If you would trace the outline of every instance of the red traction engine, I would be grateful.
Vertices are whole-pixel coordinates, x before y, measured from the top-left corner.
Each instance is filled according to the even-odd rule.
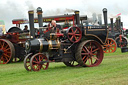
[[[25,41],[28,39],[29,35],[29,34],[28,32],[24,32],[18,27],[11,27],[6,34],[5,34],[1,36],[0,37],[0,64],[6,64],[12,62],[16,62],[25,60],[24,59],[25,52],[24,45]]]
[[[48,68],[49,64],[49,62],[62,62],[67,66],[76,67],[74,66],[92,67],[97,66],[102,62],[104,54],[103,51],[102,45],[106,43],[108,33],[107,28],[107,10],[105,7],[103,10],[105,25],[103,26],[84,26],[80,24],[79,11],[76,11],[76,25],[74,26],[69,27],[68,29],[62,30],[61,29],[61,33],[51,33],[50,30],[47,32],[44,31],[43,35],[42,33],[42,37],[29,40],[26,41],[25,45],[25,49],[27,53],[27,55],[24,60],[24,66],[27,71],[37,71],[41,70],[42,67],[44,71],[45,70]],[[33,16],[34,12],[33,11],[29,11],[29,18],[30,28],[32,29],[34,21]],[[41,21],[43,20],[39,20],[37,21]],[[51,29],[50,26],[49,29]],[[40,19],[39,17],[38,19]]]

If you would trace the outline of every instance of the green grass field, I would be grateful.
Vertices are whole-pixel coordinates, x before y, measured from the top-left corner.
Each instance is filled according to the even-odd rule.
[[[26,71],[23,65],[23,62],[19,63],[13,63],[4,65],[0,65],[0,85],[127,85],[128,83],[128,53],[121,53],[119,47],[115,53],[107,54],[106,53],[102,62],[99,66],[95,67],[69,67],[65,66],[62,62],[60,63],[50,63],[49,68],[46,70],[42,70],[38,72],[30,72]]]

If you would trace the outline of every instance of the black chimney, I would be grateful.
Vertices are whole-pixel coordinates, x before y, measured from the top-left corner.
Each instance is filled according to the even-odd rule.
[[[103,10],[104,19],[104,23],[107,29],[107,9],[105,7]]]
[[[75,15],[76,25],[80,25],[80,22],[79,11],[75,11]]]
[[[113,18],[110,18],[111,26],[111,32],[114,33],[113,22]]]
[[[39,27],[43,27],[43,20],[42,15],[43,11],[42,13],[42,8],[40,7],[37,8],[38,19]]]
[[[121,17],[119,15],[119,29],[121,29]]]
[[[116,20],[116,27],[119,32],[120,30],[120,17],[117,17]]]
[[[30,34],[31,38],[35,38],[35,34],[34,23],[34,11],[32,10],[30,11],[28,11],[29,17],[29,22],[30,30]]]

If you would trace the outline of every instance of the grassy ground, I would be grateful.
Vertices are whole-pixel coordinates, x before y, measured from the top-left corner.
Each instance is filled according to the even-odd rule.
[[[121,53],[119,48],[115,53],[109,54],[105,54],[103,62],[98,66],[96,67],[85,67],[87,68],[81,67],[74,67],[76,68],[66,66],[62,63],[50,63],[50,65],[48,69],[46,70],[42,70],[38,72],[30,72],[26,71],[23,65],[23,61],[22,63],[13,63],[4,65],[0,65],[0,85],[127,85],[128,83],[128,53]]]

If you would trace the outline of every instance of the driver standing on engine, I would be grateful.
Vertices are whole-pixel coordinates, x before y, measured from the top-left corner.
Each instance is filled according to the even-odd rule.
[[[60,29],[61,31],[61,26],[55,23],[57,22],[54,20],[53,21],[52,19],[51,24],[53,27],[51,30],[52,33],[55,33],[59,31]]]

